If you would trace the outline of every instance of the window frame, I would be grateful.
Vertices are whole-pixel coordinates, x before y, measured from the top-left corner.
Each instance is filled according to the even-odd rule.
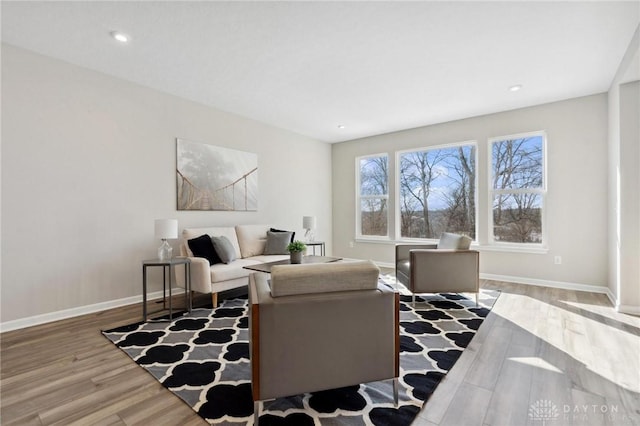
[[[487,138],[487,144],[488,156],[487,154],[488,203],[487,207],[488,211],[487,217],[488,221],[487,238],[487,242],[488,248],[502,249],[515,252],[522,251],[535,251],[547,249],[548,237],[546,219],[548,207],[547,205],[548,179],[547,166],[548,162],[547,153],[547,142],[548,140],[546,130],[534,131]],[[530,138],[532,137],[542,137],[542,183],[540,188],[495,189],[493,186],[494,171],[493,164],[493,149],[494,143],[508,140]],[[538,194],[541,198],[541,212],[540,216],[541,224],[541,243],[534,243],[508,242],[496,240],[494,232],[494,217],[493,206],[494,196],[498,194]]]
[[[390,190],[389,173],[387,176],[387,193],[383,195],[370,195],[362,196],[361,191],[361,171],[360,162],[364,159],[380,157],[386,157],[387,161],[387,170],[390,170],[390,157],[389,153],[385,152],[383,153],[369,154],[361,156],[355,157],[355,208],[356,240],[381,241],[390,241],[390,203],[389,188]],[[382,199],[386,200],[387,214],[387,231],[386,235],[367,235],[362,233],[362,199]]]
[[[479,166],[479,148],[477,140],[464,140],[466,141],[447,143],[395,151],[395,175],[394,190],[397,195],[394,204],[395,223],[394,226],[394,236],[396,241],[407,242],[426,242],[430,243],[437,242],[439,238],[403,237],[401,234],[401,204],[400,199],[401,195],[400,186],[400,166],[401,156],[408,153],[453,148],[472,145],[475,149],[475,163],[476,167],[474,181],[475,190],[474,197],[474,206],[475,224],[474,228],[475,236],[473,240],[473,244],[477,244],[478,240],[478,227],[479,223],[478,218],[479,208],[478,201],[479,183],[478,176],[480,172]]]

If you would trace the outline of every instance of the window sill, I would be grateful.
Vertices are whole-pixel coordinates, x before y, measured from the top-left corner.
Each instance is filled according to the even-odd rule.
[[[356,243],[363,243],[384,244],[396,244],[397,242],[386,237],[374,238],[375,237],[369,238],[365,238],[359,237],[361,238],[357,238],[353,241]]]
[[[500,245],[475,245],[475,249],[480,250],[478,251],[495,252],[519,253],[528,254],[547,254],[549,251],[549,249],[545,247],[527,247]],[[474,246],[472,243],[472,249]]]
[[[483,252],[498,252],[511,253],[534,254],[548,254],[549,250],[547,247],[526,247],[507,245],[480,245],[475,242],[471,244],[471,249],[477,250]],[[437,244],[438,240],[394,240],[382,237],[380,238],[356,238],[354,243],[377,244],[384,244],[388,245],[403,244]]]

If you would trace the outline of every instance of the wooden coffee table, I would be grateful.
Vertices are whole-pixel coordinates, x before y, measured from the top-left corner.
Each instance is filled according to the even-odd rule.
[[[291,264],[290,259],[285,259],[285,260],[263,263],[248,266],[244,266],[244,269],[268,273],[270,273],[272,266],[277,265],[287,265]],[[302,264],[327,263],[338,261],[343,259],[336,257],[320,256],[310,255],[308,256],[302,256]]]

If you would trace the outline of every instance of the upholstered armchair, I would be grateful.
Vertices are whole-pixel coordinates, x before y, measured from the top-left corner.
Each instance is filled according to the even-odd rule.
[[[273,266],[271,275],[256,273],[249,276],[250,320],[249,324],[253,396],[255,424],[257,425],[262,401],[283,397],[389,379],[393,379],[394,400],[397,406],[399,366],[399,294],[378,282],[379,270],[373,262],[358,262]]]
[[[413,296],[413,301],[415,305],[415,294],[426,293],[452,292],[456,293],[465,292],[475,293],[477,305],[479,288],[479,251],[469,250],[471,239],[465,236],[444,232],[438,244],[397,244],[395,250],[396,280],[412,292]]]

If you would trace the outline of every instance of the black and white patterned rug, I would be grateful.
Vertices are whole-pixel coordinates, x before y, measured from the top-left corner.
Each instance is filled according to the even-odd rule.
[[[264,403],[259,425],[367,425],[410,425],[426,401],[469,343],[498,297],[499,292],[481,290],[478,308],[473,297],[454,294],[424,295],[416,297],[415,310],[406,291],[401,288],[400,325],[401,343],[399,405],[394,407],[391,381],[377,382],[279,399]],[[251,394],[251,375],[248,338],[248,308],[246,299],[234,299],[223,302],[217,309],[194,309],[192,314],[169,322],[139,323],[104,331],[103,334],[211,424],[234,425],[253,424],[253,404]]]

